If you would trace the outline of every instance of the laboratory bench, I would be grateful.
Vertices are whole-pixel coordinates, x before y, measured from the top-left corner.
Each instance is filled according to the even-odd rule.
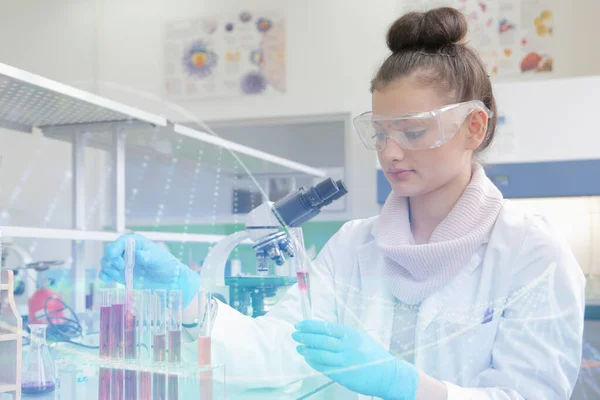
[[[97,350],[84,348],[70,344],[56,343],[50,346],[50,352],[55,364],[58,383],[54,392],[42,395],[22,395],[22,399],[51,400],[67,400],[78,399],[93,400],[98,399],[99,389],[99,375],[97,366],[88,364],[85,360],[97,356]],[[242,386],[227,382],[227,378],[225,375],[225,384],[219,379],[214,379],[211,400],[228,399],[267,400],[271,399],[292,400],[308,399],[313,400],[332,399],[332,391],[346,391],[326,377],[321,375],[316,375],[283,389],[247,389]],[[184,383],[182,378],[179,385],[179,399],[205,399],[200,396],[200,381]],[[223,367],[215,369],[215,377],[223,373]],[[29,346],[24,346],[23,350],[24,356]],[[1,393],[0,400],[5,400]]]
[[[314,376],[306,379],[296,385],[290,386],[287,390],[279,389],[247,389],[236,384],[226,383],[217,382],[213,387],[213,393],[212,400],[225,399],[270,400],[270,399],[297,400],[352,399],[352,395],[339,385],[331,382],[326,376]],[[83,351],[88,354],[95,354],[94,350],[80,349],[71,345],[52,346],[51,354],[55,361],[58,379],[57,389],[53,392],[45,395],[29,396],[23,395],[22,399],[57,400],[65,400],[78,399],[93,400],[98,399],[99,380],[96,368],[71,362],[65,363],[61,355],[62,351],[70,353]],[[571,400],[596,399],[600,398],[600,321],[586,321],[584,335],[583,364]],[[189,390],[190,385],[180,385],[179,399],[201,399],[198,388]],[[0,394],[0,400],[9,399]]]
[[[84,348],[70,344],[58,343],[50,347],[52,357],[55,361],[58,380],[57,390],[46,395],[29,396],[23,395],[23,399],[32,398],[43,400],[56,399],[79,399],[94,400],[98,398],[99,377],[98,379],[98,367],[88,365],[82,360],[97,355],[97,350]],[[230,399],[267,400],[271,399],[294,400],[308,399],[313,400],[323,399],[354,398],[351,394],[339,385],[332,382],[325,376],[318,375],[307,378],[300,382],[285,389],[247,389],[242,386],[227,381],[226,370],[225,366],[225,385],[220,379],[215,379],[212,399]],[[571,400],[593,399],[600,398],[600,299],[588,300],[585,310],[584,342],[582,367]],[[192,399],[200,399],[198,385],[180,384],[179,398]],[[87,337],[87,344],[97,344],[97,338],[92,335]],[[23,346],[23,353],[27,352],[29,346]],[[5,398],[0,393],[0,400]],[[218,370],[217,374],[223,372]]]
[[[228,384],[223,387],[213,389],[213,395],[210,400],[227,399],[268,400],[272,399],[291,400],[298,400],[307,399],[311,400],[324,399],[331,399],[325,393],[329,386],[323,387],[330,381],[326,378],[310,378],[302,382],[301,388],[296,388],[292,391],[288,391],[275,389],[245,389],[241,387]],[[32,396],[31,398],[43,400],[57,399],[66,400],[77,399],[94,400],[98,398],[98,375],[84,376],[80,373],[62,373],[60,377],[60,381],[58,389],[53,393],[42,396]],[[180,389],[179,395],[179,399],[195,399],[204,400],[200,395],[198,389],[185,391]],[[30,398],[23,395],[23,399]]]

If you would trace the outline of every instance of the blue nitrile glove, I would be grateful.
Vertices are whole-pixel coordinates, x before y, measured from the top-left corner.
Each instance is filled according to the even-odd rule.
[[[106,282],[114,281],[125,284],[125,266],[124,253],[128,236],[134,238],[136,243],[134,275],[134,288],[177,290],[182,290],[182,304],[184,308],[190,303],[200,288],[200,275],[178,260],[169,252],[154,242],[138,234],[127,234],[121,236],[114,242],[107,245],[101,263],[100,279]]]
[[[416,395],[418,383],[418,372],[414,366],[395,357],[366,333],[353,328],[333,323],[309,320],[299,322],[294,327],[298,330],[291,335],[294,340],[302,344],[297,349],[311,367],[327,376],[341,385],[355,392],[366,395],[389,399],[414,400]]]

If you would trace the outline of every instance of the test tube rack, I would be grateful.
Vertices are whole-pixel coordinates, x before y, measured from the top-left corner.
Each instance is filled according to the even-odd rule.
[[[179,365],[174,366],[167,363],[161,366],[154,365],[150,363],[142,364],[135,360],[129,360],[101,359],[90,354],[79,354],[61,358],[61,364],[65,370],[73,368],[85,370],[89,373],[90,369],[98,374],[103,369],[126,371],[135,371],[139,377],[141,373],[158,374],[170,377],[177,377],[178,383],[178,397],[166,396],[168,400],[184,399],[189,400],[210,400],[225,399],[225,386],[226,382],[225,365],[215,364],[201,366],[191,363],[183,362]],[[145,399],[142,395],[138,393],[138,399]],[[152,399],[159,398],[152,395]],[[209,385],[210,389],[206,390]],[[207,391],[210,395],[206,395]]]
[[[121,370],[128,370],[140,372],[149,372],[164,373],[182,378],[196,379],[206,372],[217,371],[222,371],[217,374],[222,374],[225,368],[223,364],[213,364],[201,366],[192,363],[184,362],[176,366],[172,366],[167,363],[162,366],[157,366],[150,363],[146,364],[142,364],[135,360],[125,360],[103,359],[87,354],[77,354],[71,361],[79,365],[83,366],[107,368]],[[68,364],[69,359],[63,356],[62,363]]]
[[[160,289],[128,290],[119,287],[103,290],[100,318],[100,348],[98,356],[94,355],[87,356],[79,355],[68,364],[84,364],[98,372],[98,400],[141,400],[160,399],[177,400],[181,398],[192,399],[195,393],[200,393],[202,400],[213,399],[213,393],[220,393],[219,387],[223,385],[225,379],[224,366],[210,364],[210,359],[202,364],[199,356],[196,364],[185,363],[181,350],[181,291]],[[179,395],[187,391],[184,397]],[[208,354],[205,349],[201,354]],[[186,389],[192,387],[192,392]]]
[[[14,298],[14,278],[13,271],[7,270],[0,270],[0,381],[0,394],[5,393],[12,395],[13,400],[17,400],[21,399],[21,375],[22,353],[22,319],[17,310]]]

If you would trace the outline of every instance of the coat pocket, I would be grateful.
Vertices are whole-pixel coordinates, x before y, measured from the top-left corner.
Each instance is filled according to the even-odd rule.
[[[448,310],[438,316],[437,321],[439,329],[439,364],[437,368],[442,378],[458,385],[467,385],[474,376],[486,369],[490,368],[492,361],[492,351],[498,327],[500,310],[489,307],[475,310]]]

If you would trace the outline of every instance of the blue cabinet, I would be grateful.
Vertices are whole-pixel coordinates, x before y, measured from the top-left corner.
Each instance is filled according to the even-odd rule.
[[[502,192],[505,198],[538,198],[584,196],[600,196],[600,158],[592,160],[582,160],[524,163],[497,164],[484,166],[486,173]],[[383,204],[390,192],[391,188],[382,171],[377,169],[377,199],[379,204]]]

